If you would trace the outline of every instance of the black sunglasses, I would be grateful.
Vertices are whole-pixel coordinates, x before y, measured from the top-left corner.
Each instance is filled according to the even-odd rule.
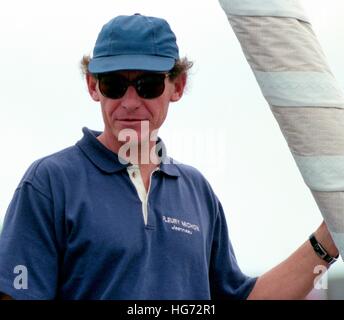
[[[168,77],[168,73],[146,72],[139,76],[133,80],[130,80],[121,74],[117,72],[107,73],[99,74],[96,76],[98,80],[99,89],[103,96],[113,99],[118,99],[124,96],[127,90],[130,85],[134,86],[138,95],[142,98],[147,99],[153,99],[159,97],[164,92],[165,86],[165,78]]]

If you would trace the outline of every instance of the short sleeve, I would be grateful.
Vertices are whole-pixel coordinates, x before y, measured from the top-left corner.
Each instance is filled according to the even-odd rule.
[[[15,299],[24,300],[28,299],[32,300],[41,299],[55,299],[58,277],[58,252],[55,239],[53,212],[53,205],[51,200],[47,194],[38,189],[31,183],[27,181],[22,181],[15,193],[6,213],[4,223],[0,237],[0,291],[9,295]],[[18,286],[18,280],[22,284]],[[18,270],[24,271],[21,274]]]
[[[210,268],[210,276],[211,298],[214,299],[234,299],[241,300],[246,299],[256,282],[257,278],[249,277],[242,273],[239,267],[228,235],[228,231],[225,216],[221,205],[219,202],[219,209],[215,226],[212,246]]]

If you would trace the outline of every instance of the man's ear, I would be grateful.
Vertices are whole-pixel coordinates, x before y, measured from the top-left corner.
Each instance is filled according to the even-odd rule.
[[[87,73],[86,76],[86,80],[88,88],[89,93],[92,99],[97,102],[100,101],[99,96],[97,89],[97,80],[94,76],[89,73]]]
[[[173,80],[174,86],[174,91],[170,99],[171,102],[175,102],[179,100],[183,95],[187,79],[187,77],[186,73],[184,73],[180,75],[175,79]]]

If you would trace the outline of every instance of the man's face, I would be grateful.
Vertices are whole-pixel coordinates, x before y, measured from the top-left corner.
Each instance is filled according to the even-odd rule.
[[[161,95],[152,99],[145,99],[139,96],[134,87],[130,85],[122,97],[117,99],[112,99],[104,96],[99,89],[99,82],[88,74],[87,79],[88,88],[91,96],[95,101],[99,101],[101,105],[103,118],[105,126],[104,133],[112,135],[120,145],[120,133],[125,129],[130,129],[135,130],[139,143],[150,138],[152,131],[160,128],[166,118],[168,111],[169,103],[179,100],[182,96],[185,85],[186,77],[181,76],[171,82],[169,78],[165,78],[165,89]],[[141,71],[120,71],[119,74],[130,80],[135,79],[145,73]],[[149,129],[141,133],[141,124],[144,120]]]

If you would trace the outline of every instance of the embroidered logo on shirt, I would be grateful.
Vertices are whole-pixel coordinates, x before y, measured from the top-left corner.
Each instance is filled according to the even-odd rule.
[[[186,233],[192,235],[194,231],[195,232],[200,232],[200,229],[198,225],[197,224],[193,224],[189,222],[185,221],[179,219],[166,216],[163,216],[163,221],[171,226],[171,230]]]

